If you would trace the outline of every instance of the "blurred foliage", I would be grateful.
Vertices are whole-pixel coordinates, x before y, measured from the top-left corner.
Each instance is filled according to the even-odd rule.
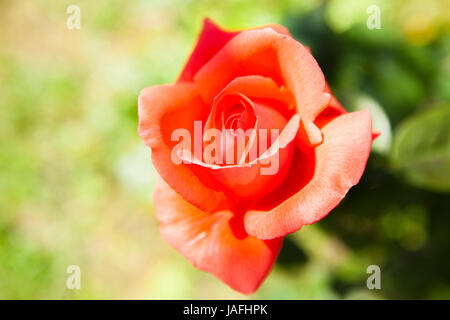
[[[397,170],[405,171],[406,178],[409,179],[411,184],[439,191],[450,191],[450,105],[446,105],[442,107],[436,107],[410,118],[399,127],[396,134],[396,139],[392,149],[392,160]]]
[[[450,36],[449,1],[387,0],[265,0],[256,2],[247,0],[213,1],[201,0],[55,1],[0,0],[0,298],[193,298],[266,298],[270,299],[347,298],[377,299],[392,298],[450,298],[450,244],[448,230],[450,219],[449,181],[450,175]],[[245,28],[274,22],[286,25],[297,39],[311,48],[336,96],[349,111],[370,108],[374,119],[374,127],[384,132],[376,141],[362,180],[327,218],[286,237],[283,249],[272,273],[255,295],[247,297],[233,291],[210,275],[195,269],[161,239],[152,213],[151,192],[156,176],[146,149],[136,134],[137,121],[136,102],[139,91],[146,86],[171,82],[175,79],[189,53],[206,15],[226,28]],[[368,290],[366,269],[370,264],[380,265],[382,272],[382,290]],[[66,268],[73,264],[81,266],[81,290],[66,290]],[[81,30],[68,30],[66,7],[75,3],[81,7]],[[377,4],[381,10],[381,29],[369,30],[366,25],[368,5]]]

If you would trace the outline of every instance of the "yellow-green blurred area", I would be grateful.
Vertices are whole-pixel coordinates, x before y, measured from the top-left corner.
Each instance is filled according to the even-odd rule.
[[[176,299],[254,298],[263,299],[365,298],[370,299],[403,298],[450,298],[450,38],[449,1],[336,0],[326,1],[296,0],[260,1],[150,0],[69,0],[0,0],[0,299],[39,299],[121,298]],[[197,270],[160,237],[151,199],[156,173],[151,164],[150,153],[137,135],[137,96],[143,87],[175,81],[195,42],[204,17],[210,17],[226,29],[238,29],[278,22],[288,27],[295,38],[311,48],[336,96],[349,111],[370,107],[375,127],[384,133],[376,141],[363,179],[333,212],[321,221],[288,236],[274,269],[257,293],[248,297],[234,291],[209,274]],[[379,265],[381,269],[381,290],[369,290],[366,286],[368,265]],[[81,267],[81,290],[66,289],[67,269],[71,264]],[[74,4],[81,8],[81,29],[67,29],[67,7]],[[380,7],[381,29],[368,29],[369,5]]]

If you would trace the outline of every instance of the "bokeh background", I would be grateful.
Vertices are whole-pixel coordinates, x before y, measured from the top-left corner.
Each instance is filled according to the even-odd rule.
[[[450,23],[449,1],[313,0],[210,1],[200,0],[69,0],[0,0],[0,298],[7,299],[141,299],[216,299],[317,299],[450,298]],[[384,133],[376,141],[361,183],[352,189],[342,203],[325,219],[287,237],[275,268],[256,294],[249,297],[235,292],[209,274],[199,271],[160,238],[153,212],[151,195],[156,175],[150,160],[150,154],[137,135],[137,96],[144,86],[174,82],[190,52],[206,15],[229,30],[275,23],[284,24],[298,40],[311,48],[336,96],[349,111],[364,108],[371,108],[375,127]],[[68,30],[66,8],[72,3],[81,7],[81,30]],[[366,268],[373,264],[381,266],[381,290],[368,290]],[[81,290],[67,290],[68,265],[78,265],[81,269]],[[365,11],[373,3],[381,8],[381,29],[369,30],[365,24],[370,15]]]

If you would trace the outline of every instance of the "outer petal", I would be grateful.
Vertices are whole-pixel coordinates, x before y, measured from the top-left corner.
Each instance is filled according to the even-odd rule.
[[[191,81],[198,70],[208,61],[230,40],[241,31],[225,31],[221,29],[209,19],[205,19],[202,31],[198,39],[197,44],[177,81]],[[267,26],[280,33],[289,35],[287,29],[279,25],[272,24]]]
[[[245,31],[240,33],[231,40],[209,61],[197,72],[194,79],[204,100],[209,103],[232,79],[240,76],[257,75],[271,78],[279,85],[286,85],[295,98],[297,110],[303,123],[302,130],[305,130],[305,136],[310,145],[316,145],[322,142],[321,137],[318,133],[318,129],[313,122],[315,118],[329,103],[331,96],[326,90],[326,85],[324,77],[317,63],[310,53],[298,42],[291,37],[280,34],[269,28]]]
[[[205,121],[210,109],[203,104],[194,84],[190,83],[179,83],[181,84],[155,86],[144,89],[140,94],[138,102],[139,125],[138,132],[143,141],[152,149],[152,160],[153,164],[163,179],[189,202],[204,210],[211,211],[225,203],[225,196],[221,193],[205,186],[189,168],[183,164],[176,165],[171,158],[172,147],[177,143],[170,140],[173,130],[183,128],[193,132],[192,128],[195,120]]]
[[[193,77],[200,68],[210,59],[231,39],[239,32],[227,32],[222,30],[209,19],[205,19],[204,22],[203,29],[200,35],[196,46],[177,81],[192,81]]]
[[[311,224],[323,218],[341,201],[351,187],[359,182],[364,170],[370,151],[372,139],[371,116],[367,109],[362,111],[344,114],[329,122],[322,130],[324,137],[324,142],[315,149],[316,164],[313,177],[302,189],[274,208],[266,212],[255,210],[247,212],[244,219],[247,232],[261,239],[270,239],[282,236],[298,230],[304,225]],[[297,173],[301,175],[302,171]]]
[[[337,112],[341,114],[344,113],[346,113],[346,111],[339,102],[334,96],[331,91],[330,87],[329,87],[328,83],[326,83],[325,90],[325,92],[329,93],[331,96],[330,102],[328,107],[333,108]]]
[[[154,199],[155,211],[160,224],[160,231],[164,239],[173,246],[195,266],[200,269],[211,273],[236,290],[246,294],[253,293],[269,273],[281,247],[282,239],[268,240],[260,240],[252,236],[247,235],[242,224],[241,218],[235,217],[231,211],[222,211],[211,214],[207,214],[186,202],[167,185],[162,182],[155,188]]]

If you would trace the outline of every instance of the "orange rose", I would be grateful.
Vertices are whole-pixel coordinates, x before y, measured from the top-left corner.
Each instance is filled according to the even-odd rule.
[[[139,135],[152,150],[152,161],[163,181],[159,182],[154,193],[154,205],[162,236],[183,255],[197,267],[213,274],[236,290],[247,294],[255,291],[269,272],[279,252],[283,237],[323,218],[338,204],[352,186],[357,184],[364,170],[370,151],[373,136],[370,112],[365,110],[348,114],[330,92],[320,68],[308,49],[292,38],[284,27],[276,25],[237,32],[225,32],[206,19],[197,44],[179,78],[175,84],[155,86],[144,89],[139,96]],[[240,149],[235,142],[241,138],[243,142]]]

